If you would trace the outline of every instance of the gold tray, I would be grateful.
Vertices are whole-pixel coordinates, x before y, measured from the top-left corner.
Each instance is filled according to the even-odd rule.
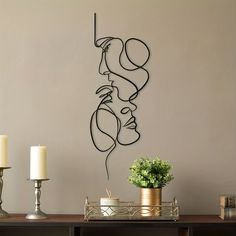
[[[164,202],[160,205],[139,205],[133,202],[123,202],[121,201],[119,205],[111,205],[113,206],[106,205],[102,205],[98,202],[93,201],[89,202],[87,197],[86,199],[84,209],[84,218],[86,221],[93,220],[173,220],[175,221],[179,219],[179,208],[176,198],[171,202]]]

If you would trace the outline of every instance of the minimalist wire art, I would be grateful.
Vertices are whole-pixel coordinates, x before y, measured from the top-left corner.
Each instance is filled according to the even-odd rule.
[[[118,144],[125,146],[130,145],[138,141],[141,135],[137,128],[136,117],[133,115],[137,107],[135,100],[141,91],[149,81],[149,72],[144,68],[150,57],[150,51],[147,45],[141,40],[137,38],[130,38],[125,41],[118,37],[111,37],[111,36],[99,38],[97,40],[96,31],[96,12],[94,15],[94,46],[101,49],[101,59],[99,64],[98,73],[104,77],[104,81],[101,81],[102,85],[97,89],[96,93],[99,97],[100,101],[90,120],[90,132],[93,143],[97,150],[106,154],[105,161],[105,165],[107,177],[109,180],[108,159]],[[143,55],[139,59],[137,53]]]

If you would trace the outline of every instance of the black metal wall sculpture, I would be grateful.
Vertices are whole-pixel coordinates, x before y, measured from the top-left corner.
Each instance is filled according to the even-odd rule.
[[[103,37],[97,39],[96,34],[96,12],[94,15],[94,46],[101,49],[101,58],[98,71],[105,79],[95,93],[99,96],[100,100],[97,108],[91,116],[90,125],[90,133],[94,146],[101,152],[106,153],[105,164],[107,177],[109,180],[108,159],[109,157],[118,144],[123,145],[130,145],[136,142],[140,139],[140,134],[137,128],[136,118],[133,114],[137,107],[134,101],[149,80],[149,73],[144,67],[149,59],[150,57],[150,51],[147,45],[141,40],[137,38],[130,38],[124,42],[121,38],[115,37]],[[140,52],[143,54],[141,59],[136,56],[135,50]]]

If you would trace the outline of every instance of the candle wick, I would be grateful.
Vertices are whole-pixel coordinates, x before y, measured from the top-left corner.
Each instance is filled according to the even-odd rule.
[[[106,192],[108,196],[108,198],[111,198],[111,191],[106,188]]]

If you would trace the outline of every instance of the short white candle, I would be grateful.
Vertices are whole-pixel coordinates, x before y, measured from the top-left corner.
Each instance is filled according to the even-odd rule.
[[[119,198],[112,197],[108,198],[106,197],[102,197],[104,198],[100,198],[101,211],[104,216],[113,216],[117,214],[117,209],[119,205]],[[104,207],[107,206],[109,207]]]
[[[30,179],[47,179],[47,150],[46,146],[32,146],[30,152]]]
[[[8,137],[5,135],[0,135],[0,167],[8,167]]]

